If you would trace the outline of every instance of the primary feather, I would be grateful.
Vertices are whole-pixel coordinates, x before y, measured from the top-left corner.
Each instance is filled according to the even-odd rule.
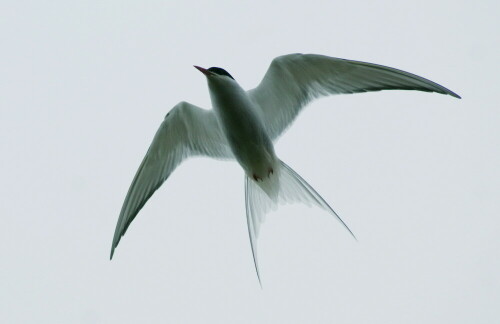
[[[191,156],[200,155],[206,155],[214,158],[225,159],[233,158],[232,153],[226,139],[223,135],[213,111],[205,110],[186,102],[180,102],[167,115],[158,130],[132,182],[122,207],[114,234],[110,258],[112,258],[116,247],[130,224],[147,201],[184,159]]]
[[[293,121],[301,110],[312,100],[326,95],[347,94],[387,90],[414,90],[447,94],[460,99],[457,94],[434,82],[414,74],[393,68],[380,65],[313,54],[290,54],[275,58],[272,62],[260,84],[248,92],[250,97],[257,103],[269,135],[275,141]]]

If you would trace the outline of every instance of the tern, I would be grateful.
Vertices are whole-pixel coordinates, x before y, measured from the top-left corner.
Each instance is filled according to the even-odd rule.
[[[227,71],[218,67],[205,68],[193,66],[206,76],[213,109],[207,110],[183,101],[174,106],[163,120],[131,184],[122,207],[113,237],[110,259],[112,259],[115,249],[131,223],[148,200],[182,161],[191,156],[207,156],[212,158],[236,160],[244,170],[245,199],[247,223],[253,260],[259,283],[261,282],[257,257],[257,240],[260,226],[267,212],[284,203],[299,202],[320,207],[331,214],[354,236],[352,232],[323,198],[300,176],[291,168],[277,157],[273,144],[291,124],[303,108],[314,99],[327,95],[360,93],[384,90],[414,90],[444,94],[460,99],[459,95],[434,82],[414,74],[386,66],[313,54],[290,54],[275,58],[257,88],[245,91]]]

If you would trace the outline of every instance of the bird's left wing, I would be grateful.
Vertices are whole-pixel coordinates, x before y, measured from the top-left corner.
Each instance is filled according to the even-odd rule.
[[[113,239],[110,258],[112,258],[115,249],[128,227],[140,210],[152,195],[158,189],[174,170],[185,158],[195,155],[202,155],[222,159],[232,159],[233,155],[216,117],[212,110],[205,110],[186,102],[180,102],[167,115],[158,130],[132,182],[122,207],[116,227]]]
[[[260,84],[248,92],[251,99],[259,106],[262,119],[270,136],[274,141],[291,124],[302,108],[312,100],[323,96],[337,94],[347,94],[385,90],[414,90],[447,94],[460,99],[457,94],[434,82],[414,74],[386,66],[313,54],[290,54],[275,58],[272,62]]]

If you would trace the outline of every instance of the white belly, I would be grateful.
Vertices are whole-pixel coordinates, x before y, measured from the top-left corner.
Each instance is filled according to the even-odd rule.
[[[217,115],[224,133],[237,160],[244,170],[247,176],[255,180],[263,180],[272,176],[273,172],[276,167],[277,160],[272,142],[266,131],[254,105],[248,97],[245,91],[238,86],[233,88],[226,85],[224,88],[211,91],[211,96],[213,107]]]

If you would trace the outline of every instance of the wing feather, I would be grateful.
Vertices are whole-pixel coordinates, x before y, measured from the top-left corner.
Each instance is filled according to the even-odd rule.
[[[203,155],[215,158],[226,159],[234,158],[223,134],[216,117],[212,111],[202,109],[186,102],[180,102],[169,112],[160,126],[131,184],[122,207],[116,227],[113,239],[110,257],[113,258],[114,251],[125,232],[138,213],[148,200],[183,160],[190,156]]]
[[[411,73],[389,67],[370,63],[348,60],[313,54],[291,54],[278,57],[274,59],[260,84],[248,92],[251,98],[260,107],[262,116],[270,137],[275,141],[293,121],[304,106],[314,99],[322,96],[338,94],[347,94],[387,90],[414,90],[447,94],[457,98],[461,98],[456,93],[434,82]]]

